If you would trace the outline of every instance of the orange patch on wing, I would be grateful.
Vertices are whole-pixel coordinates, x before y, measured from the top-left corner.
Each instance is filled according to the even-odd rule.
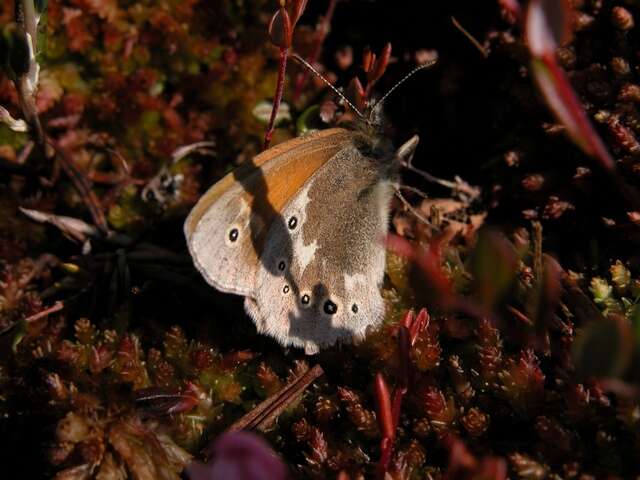
[[[244,164],[218,181],[201,198],[188,217],[185,227],[188,237],[192,234],[201,219],[212,204],[216,201],[238,181],[244,190],[242,197],[251,207],[252,211],[257,217],[252,234],[254,249],[261,250],[268,228],[290,198],[295,195],[312,175],[341,149],[352,137],[352,132],[341,128],[333,128],[293,139],[273,147],[257,156],[248,164]]]

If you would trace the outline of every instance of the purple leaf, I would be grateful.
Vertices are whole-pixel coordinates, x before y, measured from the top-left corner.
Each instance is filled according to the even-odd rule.
[[[196,462],[189,465],[186,470],[188,477],[192,480],[284,480],[288,478],[287,470],[283,462],[262,438],[245,430],[231,433],[225,433],[214,440],[211,449],[211,460],[205,464]]]

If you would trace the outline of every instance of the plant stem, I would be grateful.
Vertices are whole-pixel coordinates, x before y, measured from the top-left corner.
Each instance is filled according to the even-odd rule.
[[[263,148],[266,150],[269,147],[275,127],[275,122],[282,99],[284,88],[286,68],[289,48],[287,47],[280,47],[279,66],[276,90],[275,96],[273,100],[273,104],[270,118],[266,134],[265,135],[264,144]]]

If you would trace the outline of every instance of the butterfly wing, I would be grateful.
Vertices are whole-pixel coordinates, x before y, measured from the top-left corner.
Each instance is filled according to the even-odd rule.
[[[392,183],[381,174],[380,162],[363,156],[352,141],[315,172],[285,205],[281,216],[270,225],[256,280],[255,295],[245,300],[245,307],[254,320],[259,330],[277,338],[282,344],[303,347],[307,353],[317,352],[320,347],[334,344],[338,340],[350,340],[355,336],[363,336],[368,326],[378,324],[382,317],[384,306],[379,290],[384,275],[385,257],[383,238],[387,231],[389,202],[393,193]]]
[[[245,295],[254,295],[255,277],[266,234],[270,226],[288,200],[295,195],[312,175],[341,149],[351,136],[345,129],[334,128],[314,133],[282,143],[256,156],[250,164],[243,165],[224,177],[210,188],[192,210],[185,223],[184,229],[189,250],[197,268],[209,283],[221,291]]]

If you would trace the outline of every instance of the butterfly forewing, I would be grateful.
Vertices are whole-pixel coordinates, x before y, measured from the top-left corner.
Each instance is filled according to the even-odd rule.
[[[201,198],[188,217],[184,227],[188,246],[196,266],[209,283],[222,291],[249,296],[254,296],[256,274],[267,233],[274,222],[281,217],[280,213],[285,204],[300,191],[310,177],[349,142],[351,132],[337,128],[318,132],[291,140],[270,149],[254,158],[250,164],[241,166],[220,180]]]

